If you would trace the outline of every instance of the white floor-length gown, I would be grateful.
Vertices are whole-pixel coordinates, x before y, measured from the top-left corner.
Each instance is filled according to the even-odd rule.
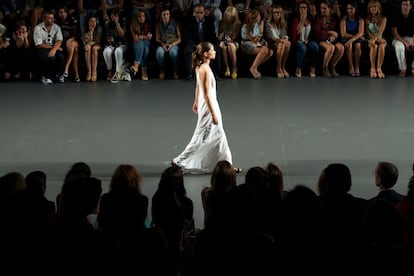
[[[199,88],[198,107],[198,117],[197,124],[192,137],[189,143],[180,155],[173,159],[173,162],[182,168],[184,172],[191,173],[208,173],[212,172],[217,162],[222,160],[226,160],[232,164],[232,155],[228,144],[226,135],[223,127],[221,111],[217,100],[216,89],[216,81],[214,75],[210,69],[209,75],[210,74],[209,92],[212,106],[218,119],[218,125],[213,124],[212,117],[204,97],[204,92],[203,85],[201,85],[199,74],[196,72],[196,80]]]

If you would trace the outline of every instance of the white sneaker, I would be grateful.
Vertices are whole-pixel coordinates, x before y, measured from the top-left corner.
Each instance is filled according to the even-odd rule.
[[[49,85],[53,84],[53,81],[49,78],[47,78],[43,76],[42,79],[42,83],[45,85]]]
[[[58,77],[58,80],[60,83],[64,83],[65,81],[65,77],[66,76],[62,75]]]

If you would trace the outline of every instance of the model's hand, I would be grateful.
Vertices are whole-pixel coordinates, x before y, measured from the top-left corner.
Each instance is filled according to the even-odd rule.
[[[193,105],[193,109],[192,107],[194,113],[198,113],[198,107],[197,103],[194,103]]]
[[[214,114],[213,113],[212,118],[213,124],[216,125],[218,124],[218,119],[216,115]]]

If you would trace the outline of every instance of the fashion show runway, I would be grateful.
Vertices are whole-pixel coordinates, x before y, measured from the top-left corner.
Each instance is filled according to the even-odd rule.
[[[307,77],[283,79],[267,76],[260,80],[249,78],[227,79],[217,83],[217,94],[223,117],[224,126],[233,156],[234,165],[241,167],[245,171],[238,175],[238,184],[243,183],[246,170],[254,166],[264,166],[271,161],[277,164],[283,171],[286,191],[298,184],[304,184],[315,190],[320,171],[332,162],[342,162],[350,167],[353,181],[351,193],[357,196],[369,198],[375,195],[378,191],[374,183],[373,172],[378,161],[388,161],[396,164],[401,174],[395,189],[405,195],[414,156],[414,111],[414,78],[409,77],[402,79],[390,75],[384,80],[370,79],[366,76],[359,78],[342,77],[338,79],[311,78]],[[24,175],[33,170],[43,170],[48,174],[47,198],[54,200],[61,187],[65,173],[74,162],[83,161],[91,166],[92,174],[103,181],[103,190],[107,190],[110,178],[118,164],[133,164],[143,174],[143,191],[150,199],[156,190],[161,173],[169,164],[170,160],[181,152],[191,137],[198,117],[192,111],[194,91],[194,82],[152,79],[148,81],[136,80],[115,84],[105,81],[93,83],[68,83],[45,86],[38,82],[0,83],[0,146],[0,175],[16,170]],[[200,192],[203,187],[209,185],[210,175],[185,175],[185,183],[189,197],[194,201],[196,227],[203,228],[203,215]]]

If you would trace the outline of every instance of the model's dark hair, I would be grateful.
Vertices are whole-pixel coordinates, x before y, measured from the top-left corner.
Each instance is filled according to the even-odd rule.
[[[203,55],[206,51],[207,52],[214,47],[212,43],[204,41],[198,44],[192,54],[192,67],[194,68],[201,65],[202,64],[204,60]]]

